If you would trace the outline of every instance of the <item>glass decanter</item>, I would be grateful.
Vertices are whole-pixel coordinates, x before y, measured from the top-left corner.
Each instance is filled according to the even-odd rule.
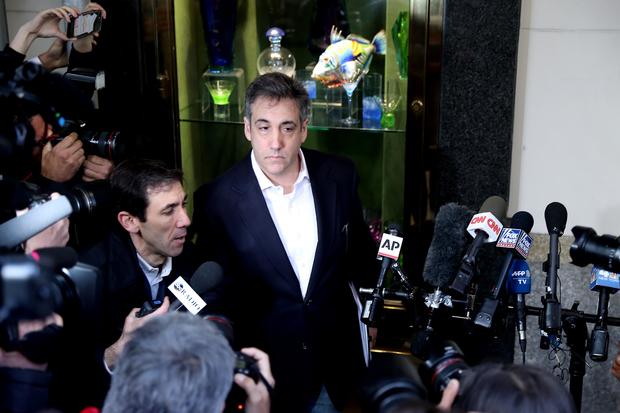
[[[257,70],[260,75],[271,72],[281,72],[291,77],[295,76],[296,61],[293,55],[288,49],[281,47],[281,41],[285,34],[283,30],[277,27],[273,27],[267,30],[266,35],[269,41],[270,46],[261,52],[257,59]]]

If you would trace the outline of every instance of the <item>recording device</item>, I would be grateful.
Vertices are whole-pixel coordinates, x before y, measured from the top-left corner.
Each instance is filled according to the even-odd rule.
[[[463,353],[454,341],[442,341],[432,346],[433,350],[427,359],[418,365],[409,357],[401,355],[387,354],[376,354],[372,359],[361,387],[362,405],[367,412],[377,413],[407,411],[406,406],[427,406],[426,400],[438,402],[443,391],[451,379],[460,379],[469,366],[465,363]]]
[[[572,259],[572,263],[578,266],[583,267],[589,264],[593,264],[614,272],[620,272],[620,238],[605,234],[598,236],[595,230],[589,227],[575,226],[572,230],[575,240],[570,249],[570,255]]]
[[[170,291],[172,291],[176,298],[170,304],[168,312],[184,310],[192,312],[194,315],[199,313],[204,306],[200,306],[196,311],[191,311],[196,304],[196,297],[200,298],[200,300],[217,286],[221,281],[223,277],[223,269],[218,263],[211,261],[207,261],[200,265],[195,271],[191,278],[189,283],[185,282],[180,276],[180,280],[176,280],[171,285]],[[161,306],[162,301],[158,300],[146,300],[135,316],[142,317],[151,313]],[[182,289],[175,289],[175,285],[179,285],[179,282],[183,284]]]
[[[607,327],[609,298],[611,294],[615,294],[620,288],[620,282],[618,274],[593,265],[591,276],[590,290],[594,291],[598,291],[599,295],[597,308],[596,323],[591,333],[589,354],[592,361],[606,361],[608,356],[609,336]]]
[[[213,289],[219,285],[223,278],[223,269],[218,263],[211,261],[206,261],[197,268],[192,277],[189,284],[195,293],[204,299],[207,294],[213,291]],[[183,300],[177,298],[170,304],[169,311],[178,311],[183,309],[187,309]]]
[[[443,289],[449,285],[452,279],[459,269],[460,263],[468,241],[466,229],[474,213],[473,211],[461,205],[454,203],[448,203],[440,207],[435,219],[433,235],[427,254],[423,271],[423,278],[425,282],[436,288]]]
[[[425,295],[424,303],[429,310],[428,317],[424,330],[418,332],[411,346],[411,352],[418,357],[424,358],[435,328],[434,323],[438,309],[443,306],[452,307],[452,297],[444,292],[459,269],[468,240],[466,233],[467,226],[475,212],[463,206],[455,203],[449,203],[441,206],[435,218],[433,235],[424,264],[423,278],[426,283],[433,287],[434,291]]]
[[[99,130],[89,127],[86,122],[69,120],[64,120],[62,124],[62,128],[50,141],[53,146],[57,144],[72,132],[77,133],[78,137],[81,141],[86,155],[95,155],[106,159],[118,161],[124,158],[127,152],[127,143],[121,132],[114,130]]]
[[[55,312],[62,317],[66,328],[95,333],[98,328],[101,315],[101,279],[99,271],[90,265],[76,262],[78,256],[70,247],[48,248],[36,250],[31,256],[14,254],[0,255],[0,322],[14,323],[26,319],[42,319]]]
[[[467,230],[474,239],[462,260],[460,268],[450,286],[451,289],[461,294],[465,294],[476,272],[476,256],[483,244],[489,242],[495,242],[498,238],[503,226],[500,219],[505,216],[506,210],[506,204],[505,200],[498,196],[491,196],[483,203],[479,213],[473,216],[467,228]]]
[[[381,260],[381,266],[376,286],[370,298],[366,300],[364,306],[361,318],[362,322],[370,326],[376,325],[377,319],[383,308],[383,298],[382,291],[384,284],[387,271],[398,259],[402,245],[403,239],[400,235],[400,231],[397,225],[393,224],[388,227],[387,232],[383,234],[378,252],[377,259]]]
[[[463,352],[455,342],[447,340],[437,345],[432,346],[429,357],[420,365],[419,370],[420,376],[429,392],[431,400],[439,400],[443,391],[447,386],[450,379],[459,379],[464,371],[470,368],[465,362]]]
[[[558,202],[552,202],[545,208],[545,220],[550,238],[550,247],[547,261],[543,265],[543,271],[547,273],[545,284],[546,288],[546,293],[542,300],[544,307],[544,314],[541,314],[540,324],[542,333],[540,347],[544,349],[548,348],[550,342],[555,346],[559,343],[561,328],[561,306],[557,294],[557,271],[559,268],[559,237],[563,234],[567,220],[567,211],[564,205]]]
[[[55,130],[60,130],[61,126],[65,119],[89,119],[93,117],[94,111],[90,98],[82,93],[75,85],[58,75],[47,71],[39,65],[31,63],[25,63],[14,70],[10,68],[0,68],[0,160],[0,173],[18,178],[22,178],[30,170],[32,163],[32,151],[35,146],[35,133],[30,120],[34,115],[39,115]]]
[[[72,214],[83,213],[91,214],[98,208],[110,203],[109,185],[108,181],[94,181],[77,185],[58,198],[51,200],[47,195],[39,194],[31,204],[32,208],[22,215],[13,218],[0,225],[0,248],[13,248],[57,222]]]
[[[70,22],[67,25],[67,38],[81,38],[101,30],[102,20],[102,15],[100,10],[92,10],[83,12],[76,17],[71,16]]]
[[[513,261],[509,270],[510,275],[506,281],[506,289],[509,294],[516,294],[517,328],[518,338],[521,351],[525,354],[527,345],[526,334],[526,321],[527,311],[525,299],[525,294],[531,293],[531,273],[526,260],[518,258]]]
[[[257,360],[252,357],[241,352],[236,352],[236,357],[234,369],[234,374],[242,374],[247,376],[253,379],[257,384],[261,378],[261,374],[257,364]]]
[[[532,243],[532,239],[528,233],[533,226],[534,221],[532,215],[525,211],[520,211],[515,213],[511,221],[511,228],[505,227],[501,231],[497,240],[496,247],[506,250],[506,255],[498,277],[490,296],[485,299],[482,306],[475,319],[475,324],[486,328],[490,328],[499,302],[499,296],[502,289],[514,258],[515,257],[527,258],[528,253]]]

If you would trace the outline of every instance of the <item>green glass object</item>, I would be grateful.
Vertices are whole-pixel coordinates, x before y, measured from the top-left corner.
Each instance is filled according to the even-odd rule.
[[[405,11],[399,12],[399,14],[391,30],[392,37],[395,47],[397,63],[398,63],[400,77],[404,79],[407,78],[408,72],[408,57],[409,35],[409,14]]]

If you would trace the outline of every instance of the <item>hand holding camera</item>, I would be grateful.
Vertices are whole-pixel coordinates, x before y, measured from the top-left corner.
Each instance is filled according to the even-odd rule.
[[[85,161],[85,155],[82,142],[78,137],[77,133],[72,132],[58,143],[54,147],[50,141],[44,146],[42,155],[41,166],[41,175],[51,180],[58,182],[65,182],[72,179]]]
[[[249,413],[266,413],[270,411],[270,394],[275,384],[275,381],[272,375],[268,355],[264,352],[256,348],[243,348],[238,354],[238,358],[235,367],[235,371],[234,382],[246,392],[247,396],[246,407],[245,411]]]

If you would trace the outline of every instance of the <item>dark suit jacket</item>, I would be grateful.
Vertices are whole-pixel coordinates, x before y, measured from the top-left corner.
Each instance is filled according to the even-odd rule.
[[[141,307],[144,302],[151,299],[151,291],[144,274],[139,265],[135,248],[128,235],[120,230],[112,230],[105,239],[79,254],[79,261],[95,266],[101,270],[103,281],[103,303],[104,309],[103,320],[104,332],[103,343],[106,347],[113,343],[120,337],[125,319],[131,309],[135,307]],[[164,280],[167,286],[180,276],[189,281],[197,266],[192,244],[187,243],[181,255],[172,259],[172,271]],[[165,294],[170,295],[167,289]]]
[[[226,284],[222,292],[222,304],[233,321],[237,343],[242,346],[257,346],[269,354],[276,383],[274,411],[301,412],[306,404],[314,401],[322,385],[326,386],[331,399],[337,407],[342,407],[352,388],[352,384],[364,366],[357,311],[348,282],[353,281],[357,283],[366,277],[365,285],[371,285],[376,266],[376,249],[363,219],[361,206],[357,193],[358,176],[351,161],[305,149],[304,153],[314,196],[318,230],[318,243],[306,298],[302,297],[299,283],[271,218],[257,180],[253,172],[249,156],[211,184],[199,188],[195,195],[194,225],[198,235],[197,244],[202,257],[217,261],[224,267]]]
[[[99,336],[92,339],[97,342],[98,354],[97,361],[90,358],[81,362],[82,366],[77,366],[81,371],[80,376],[63,379],[65,383],[69,380],[74,397],[84,397],[92,404],[101,405],[109,386],[109,375],[103,367],[103,350],[113,343],[120,337],[125,319],[131,309],[135,307],[141,307],[145,301],[151,300],[151,292],[143,272],[139,266],[135,248],[127,233],[121,230],[112,230],[104,240],[79,253],[79,261],[92,265],[100,269],[102,277],[102,330]],[[169,286],[179,275],[189,281],[197,266],[194,257],[193,245],[187,243],[182,254],[172,259],[172,271],[164,280]],[[81,386],[85,387],[80,391],[74,391]]]

